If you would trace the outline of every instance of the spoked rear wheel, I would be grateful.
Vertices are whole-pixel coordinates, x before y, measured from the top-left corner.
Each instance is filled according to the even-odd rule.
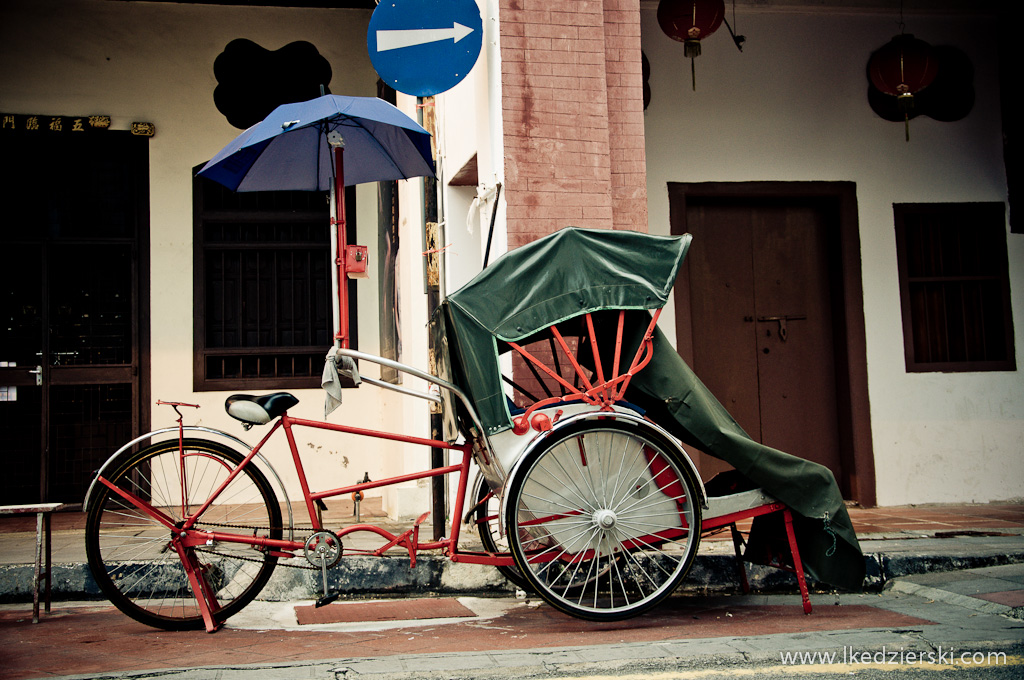
[[[651,609],[672,593],[690,569],[699,543],[701,515],[697,481],[675,445],[651,426],[607,419],[574,423],[529,454],[509,485],[508,514],[509,542],[516,564],[536,591],[551,605],[575,617],[600,621],[612,621],[633,617]]]
[[[205,625],[169,528],[126,498],[97,481],[88,503],[86,546],[90,569],[100,588],[118,609],[144,624],[168,630],[202,629]],[[125,453],[103,476],[126,495],[149,506],[181,526],[185,518],[193,515],[245,457],[215,442],[186,438],[180,451],[177,440],[158,443],[136,452]],[[277,560],[245,543],[212,542],[184,550],[201,573],[218,603],[212,614],[220,622],[237,612],[258,594],[270,577]],[[275,495],[264,475],[251,463],[224,489],[194,525],[198,529],[250,536],[282,537],[281,511]]]

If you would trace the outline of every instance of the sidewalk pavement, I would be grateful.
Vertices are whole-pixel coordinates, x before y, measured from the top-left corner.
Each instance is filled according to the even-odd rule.
[[[1024,504],[977,504],[967,505],[906,506],[886,508],[849,508],[865,556],[867,569],[866,590],[877,591],[894,578],[913,574],[1024,562]],[[396,548],[385,558],[347,556],[329,574],[332,586],[347,596],[375,597],[432,593],[453,595],[514,594],[514,588],[492,567],[451,563],[437,553],[419,553],[414,570],[409,568],[408,552]],[[86,516],[80,512],[55,513],[52,520],[53,594],[55,600],[83,600],[103,598],[86,565],[83,530]],[[35,535],[35,516],[0,516],[0,602],[31,601]],[[727,530],[715,535],[704,535],[698,555],[683,587],[694,592],[733,592],[737,587],[733,547]],[[260,598],[272,600],[316,599],[322,586],[318,571],[285,568],[283,559]],[[755,590],[795,592],[795,579],[790,573],[748,564],[748,577]],[[409,526],[389,521],[380,508],[380,498],[369,498],[361,503],[360,517],[398,535]],[[353,522],[352,501],[344,500],[323,515],[325,527],[343,526]],[[359,532],[345,537],[346,548],[378,548],[383,543],[375,533]],[[476,532],[463,524],[459,547],[470,550],[481,548]],[[420,527],[421,537],[433,536],[429,522]],[[296,558],[295,565],[309,567],[303,558]]]
[[[517,597],[490,569],[484,577],[460,564],[440,568],[436,581],[401,576],[423,568],[424,555],[412,571],[405,560],[387,560],[401,584],[382,587],[377,570],[377,593],[407,595],[369,605],[346,601],[328,606],[356,613],[353,623],[299,624],[296,611],[316,596],[311,583],[309,596],[254,602],[216,634],[165,632],[138,624],[100,600],[87,601],[87,588],[69,582],[82,541],[78,518],[64,514],[54,517],[54,570],[58,580],[53,611],[31,625],[31,603],[11,585],[25,565],[11,564],[23,550],[30,560],[34,538],[9,519],[0,526],[0,594],[12,603],[0,607],[0,678],[82,677],[269,678],[528,677],[527,668],[549,677],[562,672],[605,672],[612,668],[662,663],[671,668],[711,655],[716,663],[779,662],[778,651],[848,649],[863,652],[881,648],[925,651],[939,647],[1006,652],[1013,663],[1024,664],[1018,648],[1024,641],[1024,506],[1018,504],[850,509],[871,571],[866,593],[837,595],[824,589],[812,592],[813,614],[803,616],[794,584],[768,569],[751,568],[753,582],[768,594],[736,595],[730,540],[704,540],[696,566],[679,594],[649,614],[624,622],[601,624],[572,619],[529,597]],[[421,618],[445,610],[447,618]]]

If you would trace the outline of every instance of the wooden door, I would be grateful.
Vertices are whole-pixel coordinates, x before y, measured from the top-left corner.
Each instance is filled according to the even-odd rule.
[[[695,237],[689,256],[689,303],[692,322],[692,357],[694,370],[752,438],[767,445],[827,465],[842,480],[832,305],[838,280],[831,273],[834,261],[836,229],[828,210],[813,201],[781,201],[768,199],[688,201],[685,226]],[[729,466],[701,453],[700,468],[705,479]]]
[[[0,266],[5,275],[0,292],[0,433],[5,474],[0,475],[0,496],[8,503],[51,501],[80,504],[93,474],[104,459],[141,429],[144,356],[140,322],[146,297],[143,290],[144,247],[148,218],[148,153],[146,140],[117,132],[74,134],[5,133],[0,138],[4,161],[0,177],[0,197],[5,208],[1,221],[7,245],[0,252]]]

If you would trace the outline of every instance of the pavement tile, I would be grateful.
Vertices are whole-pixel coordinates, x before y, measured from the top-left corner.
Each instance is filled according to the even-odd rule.
[[[1024,584],[1024,563],[1017,563],[1015,564],[1000,565],[975,569],[971,571],[979,575],[989,576],[1019,584]]]
[[[405,620],[468,617],[474,616],[473,612],[453,598],[424,598],[355,602],[338,602],[318,608],[314,605],[295,606],[296,619],[300,625],[368,621]]]
[[[982,593],[975,595],[975,597],[1011,607],[1024,607],[1024,590],[1010,590],[1005,591]]]
[[[1003,579],[990,577],[978,574],[973,574],[977,577],[958,583],[948,583],[942,586],[943,589],[952,592],[975,596],[979,596],[986,593],[1005,592],[1014,588],[1014,583]]]
[[[957,572],[936,572],[920,574],[916,574],[909,576],[903,578],[906,580],[915,583],[937,587],[960,582],[971,582],[987,578],[986,577],[973,571],[961,571]]]

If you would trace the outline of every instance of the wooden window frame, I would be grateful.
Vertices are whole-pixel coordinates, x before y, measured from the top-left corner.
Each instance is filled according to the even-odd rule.
[[[193,246],[194,262],[193,281],[194,337],[193,390],[198,391],[290,389],[320,388],[322,363],[334,335],[332,305],[330,286],[331,256],[327,234],[330,227],[325,192],[323,209],[298,209],[260,208],[259,193],[248,194],[239,204],[245,208],[229,209],[207,208],[204,201],[204,187],[210,187],[209,181],[193,176]],[[323,251],[327,305],[325,319],[326,327],[319,333],[324,341],[292,346],[272,345],[228,347],[208,347],[207,290],[207,255],[214,251],[253,250],[263,251],[273,255],[291,249],[307,252],[322,246]],[[221,244],[208,244],[205,237],[207,225],[239,225],[243,228],[283,224],[322,225],[325,237],[323,242],[282,241],[277,243],[238,244],[235,248]],[[208,365],[218,359],[239,362],[239,366],[257,367],[255,371],[249,370],[247,375],[237,375],[244,370],[233,371],[234,375],[216,376],[208,375]],[[349,280],[350,328],[353,349],[358,347],[357,306],[353,280]],[[355,192],[352,186],[346,189],[346,213],[350,226],[355,224]],[[294,359],[303,364],[297,376],[288,364]]]
[[[906,370],[910,372],[979,372],[1016,370],[1013,321],[1011,307],[1004,203],[928,203],[894,204],[894,212]],[[911,271],[912,236],[908,234],[922,219],[963,224],[963,237],[984,240],[988,249],[977,249],[977,254],[987,256],[978,266],[985,269],[973,272],[925,273]],[[979,312],[987,322],[979,330],[981,341],[968,337],[968,331],[976,326],[970,323],[968,302],[961,303],[962,323],[946,318],[944,336],[919,337],[929,330],[936,331],[935,321],[930,322],[918,296],[923,294],[922,286],[942,287],[942,313],[957,312],[953,302],[947,303],[945,289],[957,285],[961,285],[961,294],[969,286],[985,286],[987,313]],[[963,342],[963,352],[952,349],[951,331],[961,331],[964,337],[956,339],[955,344]],[[940,249],[954,245],[936,245],[931,257],[942,254],[948,259],[953,254]],[[927,357],[920,342],[928,342],[930,355],[944,355],[936,358]],[[992,347],[994,343],[999,349],[989,352],[989,359],[981,355],[985,347]],[[956,240],[957,262],[961,257],[963,240]]]

